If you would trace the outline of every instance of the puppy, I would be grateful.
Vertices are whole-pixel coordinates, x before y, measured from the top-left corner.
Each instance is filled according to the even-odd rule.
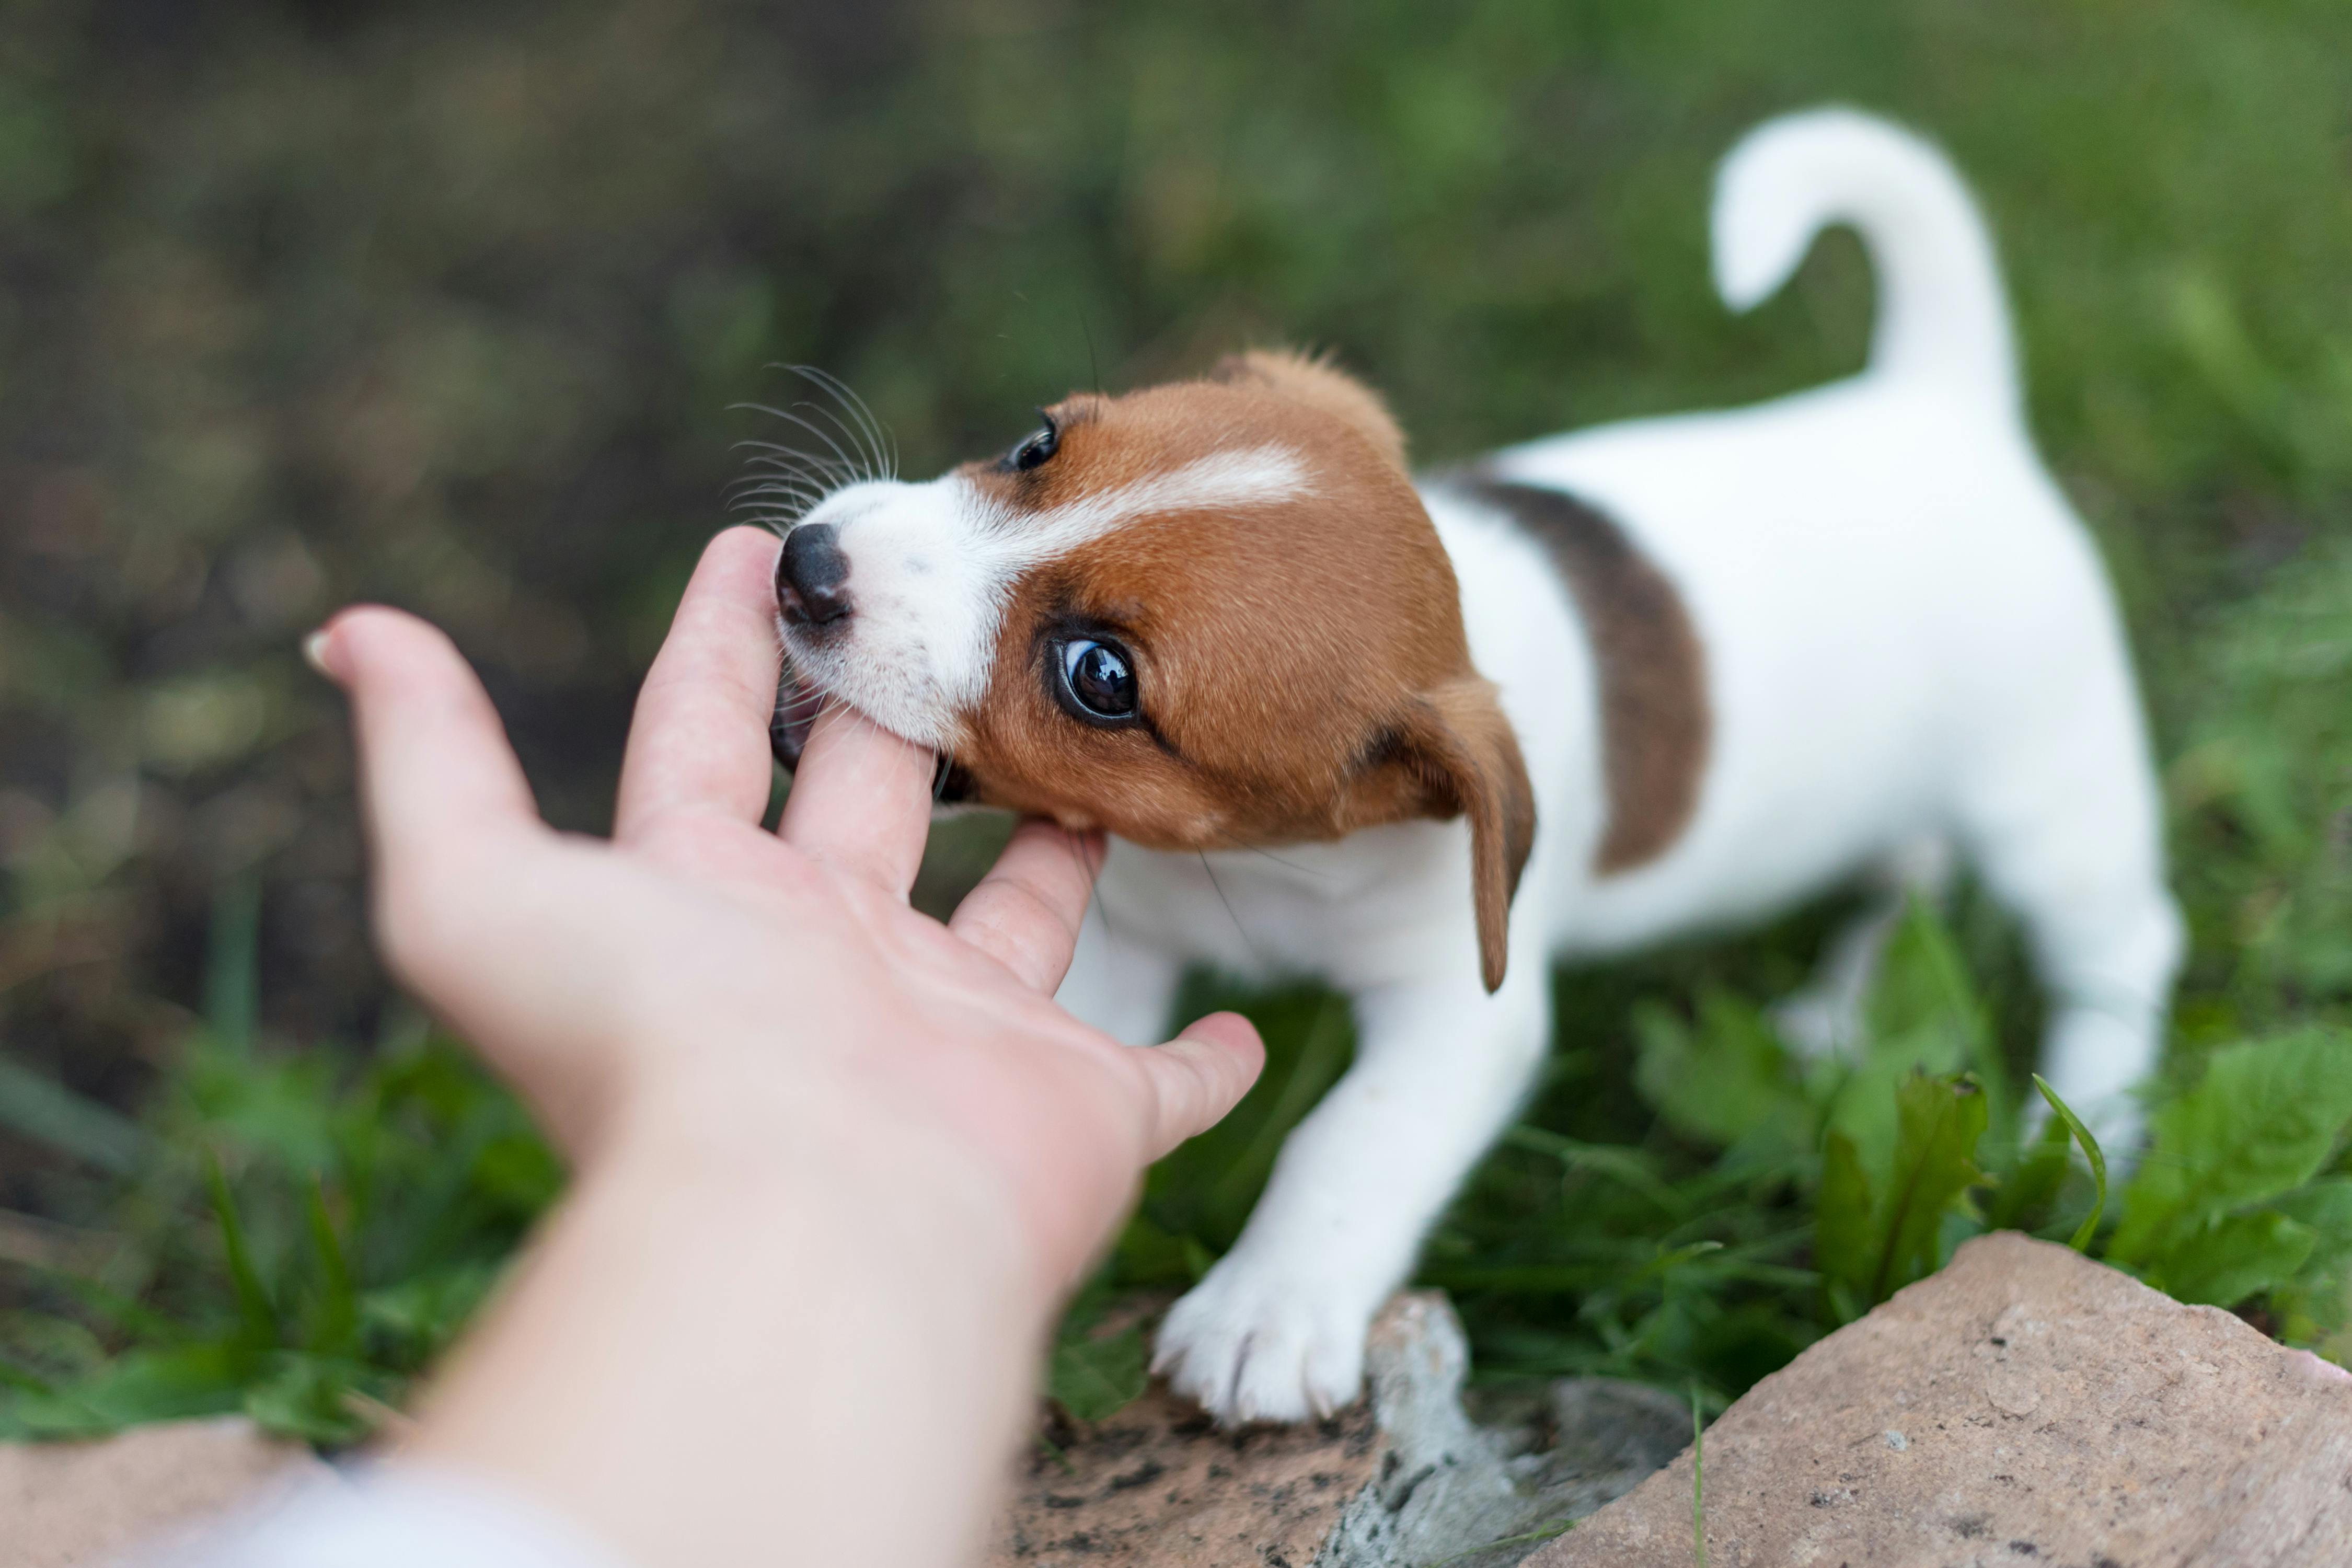
[[[2043,1067],[2062,1094],[2120,1143],[2136,1129],[2130,1089],[2152,1066],[2181,938],[2162,874],[2158,798],[2120,621],[2091,542],[2031,445],[1993,248],[1959,178],[1933,148],[1878,120],[1823,110],[1753,132],[1722,167],[1713,216],[1717,283],[1736,310],[1773,293],[1827,223],[1860,230],[1882,287],[1869,367],[1858,377],[1748,409],[1640,421],[1541,440],[1415,483],[1381,400],[1324,362],[1264,351],[1228,358],[1201,380],[1061,402],[1012,451],[919,484],[868,479],[827,493],[789,529],[777,577],[782,637],[797,679],[940,752],[946,794],[1112,836],[1063,1001],[1124,1040],[1157,1040],[1184,967],[1318,976],[1351,996],[1360,1037],[1355,1065],[1291,1136],[1241,1240],[1166,1319],[1156,1365],[1223,1421],[1305,1419],[1356,1395],[1369,1319],[1412,1267],[1422,1236],[1525,1094],[1550,1036],[1547,960],[1620,952],[1681,932],[1754,921],[1858,875],[1883,882],[1888,901],[1832,946],[1819,984],[1782,1010],[1790,1032],[1817,1049],[1847,1037],[1893,909],[1957,851],[2026,927],[2051,1003]]]

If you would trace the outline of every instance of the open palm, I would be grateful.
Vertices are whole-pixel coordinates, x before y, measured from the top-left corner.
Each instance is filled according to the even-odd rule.
[[[812,1112],[932,1141],[982,1181],[1002,1183],[1048,1278],[1058,1285],[1083,1268],[1125,1208],[1143,1165],[1221,1117],[1247,1088],[1263,1058],[1255,1030],[1232,1014],[1202,1020],[1164,1047],[1135,1051],[1078,1023],[1052,1002],[1085,911],[1101,845],[1039,821],[1023,825],[991,873],[944,925],[907,904],[928,828],[932,755],[836,707],[819,719],[778,832],[761,827],[772,777],[767,737],[781,657],[771,621],[774,539],[748,528],[721,534],[706,552],[638,699],[610,842],[558,834],[543,823],[488,697],[447,638],[414,616],[373,606],[343,612],[321,633],[312,656],[352,696],[376,876],[376,931],[394,973],[513,1082],[575,1159],[654,1110],[753,1135]]]

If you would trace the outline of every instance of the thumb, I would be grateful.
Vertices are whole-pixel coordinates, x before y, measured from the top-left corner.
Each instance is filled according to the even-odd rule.
[[[1143,1065],[1154,1097],[1148,1128],[1149,1159],[1156,1161],[1179,1144],[1213,1126],[1236,1106],[1258,1078],[1265,1062],[1265,1047],[1254,1024],[1237,1013],[1223,1012],[1200,1018],[1166,1045],[1133,1053]]]

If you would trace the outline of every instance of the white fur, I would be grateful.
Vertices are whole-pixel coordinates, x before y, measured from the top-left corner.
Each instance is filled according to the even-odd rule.
[[[1958,175],[1927,142],[1869,117],[1834,110],[1790,117],[1757,130],[1725,161],[1715,204],[1716,277],[1727,301],[1745,309],[1783,283],[1824,223],[1853,223],[1875,258],[1881,295],[1870,366],[1858,377],[1750,408],[1604,426],[1504,451],[1492,465],[1503,478],[1566,489],[1610,516],[1679,590],[1705,649],[1713,735],[1696,815],[1665,854],[1629,873],[1598,878],[1591,868],[1606,815],[1594,659],[1577,608],[1544,549],[1466,494],[1433,482],[1423,497],[1458,575],[1474,661],[1497,681],[1538,795],[1538,834],[1511,913],[1508,979],[1492,996],[1481,987],[1464,822],[1399,824],[1280,852],[1168,856],[1114,842],[1062,998],[1075,1011],[1135,1044],[1159,1039],[1181,969],[1202,962],[1244,974],[1318,975],[1354,999],[1358,1061],[1290,1138],[1240,1242],[1170,1314],[1157,1363],[1220,1418],[1294,1420],[1345,1404],[1359,1389],[1364,1330],[1383,1296],[1409,1273],[1423,1234],[1518,1103],[1551,1035],[1546,959],[1620,952],[1677,933],[1755,920],[1856,876],[1900,888],[1933,883],[1954,849],[2024,922],[2052,1000],[2044,1072],[2123,1151],[2137,1128],[2130,1089],[2152,1066],[2180,938],[2162,878],[2158,800],[2120,625],[2090,539],[2039,463],[2025,428],[1994,251]],[[786,629],[803,672],[905,735],[938,745],[986,686],[1005,596],[1021,570],[1153,512],[1282,500],[1306,483],[1297,455],[1266,447],[1205,459],[1042,515],[1003,516],[962,479],[853,486],[811,514],[839,527],[858,602],[854,659]],[[1888,921],[1884,905],[1832,948],[1820,982],[1780,1012],[1800,1045],[1832,1049],[1848,1038]]]
[[[1007,581],[1020,572],[1069,552],[1149,516],[1203,510],[1258,506],[1296,499],[1308,491],[1305,464],[1297,453],[1276,444],[1211,454],[1174,469],[1034,513],[991,510],[981,525],[995,536],[992,549]]]
[[[1877,260],[1882,299],[1870,367],[1859,377],[1748,409],[1644,421],[1542,440],[1499,455],[1502,477],[1569,489],[1614,519],[1679,589],[1706,651],[1713,743],[1695,818],[1664,856],[1627,874],[1600,878],[1590,868],[1604,815],[1593,662],[1574,604],[1540,549],[1484,508],[1437,484],[1424,497],[1460,578],[1474,659],[1499,686],[1538,794],[1539,834],[1512,912],[1509,978],[1492,997],[1479,986],[1464,824],[1405,824],[1280,853],[1170,857],[1114,842],[1063,1000],[1134,1043],[1159,1038],[1179,970],[1202,961],[1246,974],[1313,973],[1353,996],[1360,1040],[1356,1065],[1293,1134],[1240,1241],[1166,1320],[1156,1363],[1220,1418],[1293,1420],[1340,1406],[1358,1392],[1364,1331],[1381,1298],[1410,1272],[1421,1237],[1520,1100],[1550,1034],[1545,958],[1619,952],[1680,932],[1754,920],[1859,874],[1926,881],[1949,844],[2024,922],[2052,1002],[2043,1069],[2068,1100],[2126,1147],[2138,1125],[2129,1090],[2152,1067],[2180,937],[2162,874],[2158,799],[2121,626],[2090,539],[2039,463],[2022,423],[1993,250],[1956,174],[1926,142],[1861,114],[1828,110],[1778,121],[1751,134],[1725,163],[1717,203],[1717,276],[1728,300],[1751,305],[1784,279],[1824,222],[1853,222]],[[1832,954],[1812,1001],[1822,1044],[1850,1026],[1880,934],[1866,920]]]

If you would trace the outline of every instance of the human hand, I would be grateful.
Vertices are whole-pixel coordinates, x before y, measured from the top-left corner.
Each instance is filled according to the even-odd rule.
[[[544,826],[488,696],[446,637],[408,615],[366,606],[338,615],[310,647],[313,659],[352,700],[373,860],[376,933],[394,973],[516,1086],[577,1164],[593,1165],[614,1142],[649,1123],[708,1146],[748,1155],[821,1123],[828,1136],[922,1137],[1003,1195],[1048,1293],[1076,1278],[1118,1221],[1145,1164],[1219,1119],[1244,1092],[1263,1059],[1255,1029],[1232,1014],[1203,1019],[1159,1049],[1130,1049],[1078,1023],[1052,1002],[1087,906],[1102,846],[1039,821],[1023,825],[991,873],[944,926],[907,905],[927,831],[933,757],[846,710],[828,709],[810,740],[779,832],[761,828],[772,774],[767,737],[780,661],[772,619],[772,536],[742,528],[719,536],[704,555],[636,703],[611,842],[560,835]]]

